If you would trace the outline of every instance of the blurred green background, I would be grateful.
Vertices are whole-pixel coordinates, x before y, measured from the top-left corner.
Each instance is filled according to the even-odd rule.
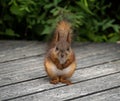
[[[63,18],[66,18],[72,23],[74,32],[74,39],[75,41],[79,41],[86,42],[84,41],[99,42],[115,42],[120,41],[120,5],[119,0],[0,0],[0,39],[7,39],[28,40],[37,40],[44,41],[48,40],[51,35],[53,32],[57,22]]]

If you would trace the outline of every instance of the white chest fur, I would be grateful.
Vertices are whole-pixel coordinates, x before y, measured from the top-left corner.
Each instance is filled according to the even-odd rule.
[[[52,69],[52,72],[59,76],[67,74],[71,71],[71,66],[68,67],[62,70],[58,69],[54,64],[51,69]]]

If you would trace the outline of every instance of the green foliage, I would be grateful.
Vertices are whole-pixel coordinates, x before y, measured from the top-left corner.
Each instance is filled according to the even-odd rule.
[[[60,20],[64,18],[68,20],[72,23],[74,31],[75,40],[80,41],[84,41],[103,42],[115,42],[119,40],[120,40],[120,26],[118,22],[120,22],[120,16],[119,11],[120,13],[120,9],[119,2],[116,6],[116,2],[111,0],[108,1],[102,0],[101,1],[95,0],[51,0],[53,1],[46,0],[2,0],[0,1],[0,5],[2,8],[0,14],[0,36],[2,36],[2,38],[6,38],[23,39],[33,39],[44,40],[49,38],[56,25],[56,23]]]

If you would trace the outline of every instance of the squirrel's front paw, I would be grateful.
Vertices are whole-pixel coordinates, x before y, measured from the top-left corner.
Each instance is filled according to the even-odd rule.
[[[58,64],[57,67],[58,69],[62,70],[63,68],[61,64]]]
[[[62,64],[63,69],[66,68],[66,64]]]
[[[62,65],[63,69],[69,66],[70,65],[70,61],[68,60]]]

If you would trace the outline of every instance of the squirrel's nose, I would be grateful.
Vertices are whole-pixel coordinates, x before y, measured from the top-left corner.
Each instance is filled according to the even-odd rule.
[[[64,56],[62,53],[61,55],[62,59]]]

